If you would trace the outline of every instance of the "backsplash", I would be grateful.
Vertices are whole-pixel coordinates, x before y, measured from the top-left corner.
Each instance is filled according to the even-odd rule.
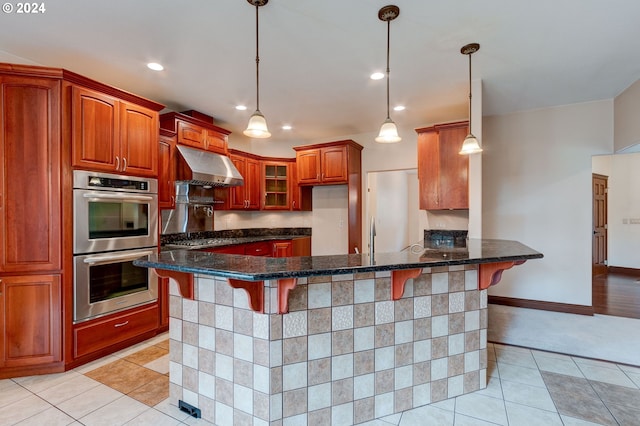
[[[228,230],[248,228],[267,228],[290,227],[312,227],[312,212],[297,212],[281,211],[273,212],[257,211],[253,212],[235,211],[214,211],[214,228],[216,231],[221,230]]]

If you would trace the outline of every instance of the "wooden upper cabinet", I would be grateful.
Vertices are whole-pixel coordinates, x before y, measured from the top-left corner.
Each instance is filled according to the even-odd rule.
[[[417,129],[418,137],[418,173],[420,188],[420,208],[426,210],[468,209],[468,156],[457,154],[468,132],[468,122],[461,122],[437,125],[426,128]]]
[[[114,97],[92,90],[77,86],[72,86],[72,136],[73,166],[83,169],[152,177],[157,177],[158,112],[128,102],[121,101]]]
[[[59,271],[61,267],[62,240],[61,181],[61,80],[0,75],[0,121],[2,128],[0,135],[0,273],[7,272]]]
[[[357,170],[358,175],[360,172],[360,156],[361,146],[349,140],[323,144],[299,147],[293,147],[296,151],[297,177],[299,185],[344,184],[348,183],[349,174],[351,169]]]
[[[361,152],[363,147],[352,140],[343,140],[334,142],[294,147],[296,154],[296,176],[299,187],[308,186],[346,184],[348,188],[348,241],[349,253],[362,252],[362,191]],[[307,208],[311,209],[310,203]]]
[[[205,115],[191,111],[188,113],[196,113],[191,115],[173,112],[160,115],[160,127],[177,133],[177,143],[182,145],[226,155],[227,153],[227,138],[230,132],[213,124],[213,118]]]
[[[260,199],[260,190],[261,186],[260,177],[260,161],[254,158],[237,153],[228,155],[244,179],[244,185],[240,186],[236,186],[229,188],[230,194],[229,209],[251,210],[259,210],[261,206]]]

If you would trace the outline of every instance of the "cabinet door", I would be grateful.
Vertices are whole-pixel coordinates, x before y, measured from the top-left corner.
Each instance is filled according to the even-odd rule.
[[[221,154],[225,154],[226,145],[227,145],[225,136],[222,134],[209,129],[205,129],[206,145],[206,150],[214,152]]]
[[[272,257],[292,257],[292,241],[277,241],[273,243],[273,250]]]
[[[243,209],[247,208],[247,200],[245,193],[246,188],[249,184],[249,180],[246,169],[246,158],[241,156],[233,155],[228,156],[244,179],[244,186],[237,186],[229,188],[230,199],[229,204],[230,209]]]
[[[245,188],[245,196],[247,200],[247,209],[255,210],[259,210],[261,206],[261,166],[260,161],[251,158],[247,158],[246,163]]]
[[[139,176],[157,177],[158,169],[158,149],[159,129],[157,112],[126,102],[120,102],[120,171],[124,173]]]
[[[0,343],[0,367],[18,367],[57,362],[61,360],[61,294],[60,275],[31,275],[29,276],[19,276],[3,277],[0,281],[0,329],[2,336]]]
[[[262,208],[266,210],[290,210],[290,172],[288,163],[276,162],[262,162],[263,189],[264,199]]]
[[[161,136],[158,147],[158,205],[160,209],[171,209],[175,208],[175,171],[176,163],[174,142],[172,137]]]
[[[299,186],[297,175],[298,171],[295,163],[290,165],[290,166],[291,177],[290,181],[291,205],[291,210],[296,211],[312,211],[312,186]]]
[[[337,146],[335,147],[322,148],[322,156],[321,181],[324,183],[346,183],[348,178],[347,171],[347,146]]]
[[[299,184],[314,184],[320,182],[321,170],[321,162],[320,149],[308,149],[310,150],[297,151],[296,158],[298,180]]]
[[[440,204],[440,208],[449,209],[469,209],[468,196],[468,155],[461,155],[458,153],[462,144],[468,132],[468,126],[458,126],[460,127],[442,128],[439,133],[440,159],[440,186],[439,190]]]
[[[193,125],[182,121],[178,121],[177,126],[177,131],[178,135],[177,142],[180,144],[190,146],[201,149],[206,149],[206,135],[203,128],[199,126]]]
[[[2,128],[0,135],[0,272],[56,271],[61,269],[61,170],[60,133],[60,82],[55,80],[4,76],[0,78],[0,117]]]
[[[420,209],[425,210],[435,210],[440,209],[438,193],[439,193],[439,149],[438,132],[436,130],[419,133],[418,138],[418,175],[420,190]]]
[[[72,90],[72,150],[73,166],[91,170],[113,172],[118,171],[121,165],[119,156],[120,146],[120,137],[118,133],[120,116],[118,112],[118,102],[115,98],[87,89],[74,86]]]

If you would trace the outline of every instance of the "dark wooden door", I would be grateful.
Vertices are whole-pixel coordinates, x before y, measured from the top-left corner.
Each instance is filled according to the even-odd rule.
[[[62,224],[61,214],[60,129],[60,81],[53,80],[6,76],[0,78],[0,123],[2,127],[0,134],[0,273],[15,273],[39,271],[60,271],[62,262],[61,228]]]
[[[592,179],[593,214],[592,247],[592,275],[594,276],[607,273],[607,180],[607,176],[593,174]]]

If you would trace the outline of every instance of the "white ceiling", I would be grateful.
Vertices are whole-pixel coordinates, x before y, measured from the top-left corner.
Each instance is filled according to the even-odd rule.
[[[392,0],[272,0],[260,10],[260,109],[266,117],[274,140],[308,140],[377,131],[386,115],[385,80],[373,81],[368,78],[373,71],[384,71],[386,58],[386,23],[379,20],[376,13],[383,5],[394,4],[400,7],[400,16],[391,23],[391,104],[406,104],[407,110],[390,114],[400,127],[414,128],[467,116],[468,62],[459,49],[469,42],[480,42],[480,51],[473,55],[473,79],[483,79],[483,115],[490,115],[615,97],[640,77],[640,32],[638,24],[640,1],[632,0]],[[214,116],[218,124],[239,135],[255,107],[255,9],[245,0],[61,0],[44,2],[47,11],[41,14],[3,13],[0,17],[0,59],[62,67],[163,103],[173,110],[195,109]],[[146,62],[157,61],[166,67],[160,74],[146,69]],[[246,103],[248,111],[235,111],[236,103]],[[295,126],[291,132],[279,129],[285,123]]]

